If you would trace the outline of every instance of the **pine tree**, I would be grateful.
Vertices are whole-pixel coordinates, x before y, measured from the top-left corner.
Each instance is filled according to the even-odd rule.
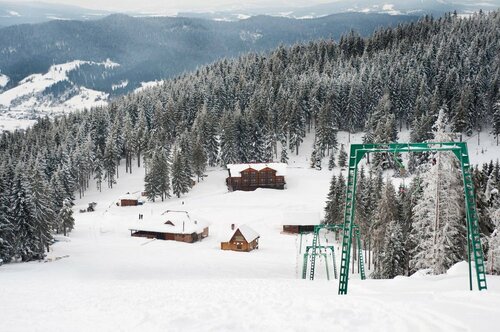
[[[13,224],[11,222],[9,213],[10,199],[10,182],[7,176],[6,171],[3,165],[0,165],[0,259],[7,263],[11,261],[15,254],[15,241],[14,243],[15,236]]]
[[[337,132],[334,123],[333,114],[329,104],[324,104],[321,108],[318,117],[316,132],[317,137],[318,141],[319,152],[321,153],[321,157],[323,157],[325,153],[325,150],[336,148],[337,144]]]
[[[286,142],[282,142],[281,147],[280,162],[283,163],[288,163],[288,156]]]
[[[302,142],[305,135],[305,119],[304,114],[302,110],[297,103],[298,102],[293,101],[290,106],[289,120],[288,123],[290,137],[289,142],[289,147],[291,150],[295,150],[297,156],[299,152],[299,147]]]
[[[329,159],[328,165],[328,169],[331,171],[332,170],[336,167],[335,160],[335,154],[333,153],[331,153]]]
[[[183,194],[188,192],[190,187],[186,177],[183,158],[180,151],[176,150],[174,152],[172,166],[172,174],[171,172],[172,180],[172,190],[175,195],[179,198]]]
[[[496,138],[496,143],[497,147],[499,145],[500,127],[500,101],[497,101],[495,104],[494,108],[493,119],[493,134]]]
[[[141,159],[141,154],[146,148],[148,144],[148,138],[147,140],[148,130],[145,110],[141,107],[138,112],[137,120],[135,124],[133,139],[133,144],[135,152],[137,156],[138,167],[140,167]],[[106,160],[106,151],[104,154]],[[106,146],[109,145],[107,141]]]
[[[430,268],[434,274],[442,274],[455,263],[463,259],[465,254],[465,227],[464,204],[460,171],[453,153],[447,152],[437,152],[434,158],[435,162],[430,165],[428,171],[422,175],[422,195],[414,209],[414,219],[412,235],[415,246],[411,268],[416,269]],[[434,140],[438,142],[451,141],[450,137],[445,133],[446,125],[445,113],[441,111],[435,125]]]
[[[33,219],[31,227],[33,227],[32,230],[37,237],[39,242],[39,252],[44,253],[45,248],[48,252],[52,239],[51,231],[56,228],[54,221],[56,218],[55,205],[51,198],[52,198],[52,194],[49,188],[49,185],[38,161],[33,166],[30,173],[28,198],[30,205],[30,214]]]
[[[220,157],[219,159],[222,166],[226,166],[228,164],[236,163],[239,161],[238,156],[237,141],[235,135],[235,123],[234,118],[231,113],[226,113],[223,117],[221,126],[220,141]]]
[[[59,212],[59,218],[61,221],[62,228],[64,236],[74,228],[74,219],[73,215],[72,204],[70,200],[69,199],[65,199],[63,203],[63,206]]]
[[[170,152],[167,146],[163,145],[160,141],[153,139],[154,145],[147,153],[147,158],[145,159],[148,172],[145,176],[145,187],[147,198],[150,200],[155,201],[156,197],[161,197],[162,202],[166,198],[170,198],[170,169],[169,158]]]
[[[379,273],[375,277],[387,279],[392,278],[399,275],[403,275],[405,271],[405,253],[403,232],[400,224],[396,221],[391,221],[387,227],[384,239],[384,245],[381,256]]]
[[[104,162],[102,153],[99,148],[98,150],[97,148],[96,160],[95,158],[94,169],[94,180],[96,180],[96,185],[99,192],[102,192],[102,182],[104,178]],[[131,171],[131,164],[129,164],[130,169]]]
[[[395,189],[391,181],[388,180],[384,185],[381,197],[375,210],[373,223],[371,226],[370,232],[373,239],[373,251],[375,264],[374,277],[380,276],[383,268],[382,263],[384,240],[388,225],[399,220]]]
[[[336,215],[336,210],[337,206],[333,205],[335,204],[336,191],[337,183],[337,179],[335,175],[333,175],[331,180],[330,183],[329,191],[327,197],[326,205],[324,210],[325,212],[324,224],[332,224]]]
[[[38,224],[37,219],[34,214],[33,201],[30,190],[31,190],[29,183],[24,175],[24,164],[19,164],[16,168],[13,182],[12,193],[12,200],[11,213],[13,217],[12,222],[16,234],[15,243],[15,255],[23,261],[29,261],[38,259],[42,259],[45,255],[45,241],[47,240],[44,233],[40,234],[40,228]]]
[[[203,178],[203,174],[206,168],[207,159],[206,156],[203,146],[199,138],[198,138],[193,146],[192,157],[191,157],[194,174],[197,176],[197,181],[199,182],[200,181],[200,177]]]
[[[341,167],[343,168],[347,166],[347,159],[348,157],[344,147],[344,144],[341,144],[341,148],[339,154],[338,161],[339,167]]]
[[[339,224],[343,222],[343,215],[345,204],[346,180],[342,173],[340,173],[337,180],[334,174],[331,181],[330,190],[327,199],[325,210],[325,216],[324,223],[329,224]]]

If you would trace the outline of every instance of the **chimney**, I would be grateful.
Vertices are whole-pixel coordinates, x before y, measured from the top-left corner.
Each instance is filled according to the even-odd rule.
[[[233,224],[235,223],[231,224],[231,230],[234,230],[235,228],[235,224]]]

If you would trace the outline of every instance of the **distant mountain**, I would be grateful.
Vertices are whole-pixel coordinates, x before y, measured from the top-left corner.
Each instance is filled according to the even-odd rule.
[[[3,109],[19,107],[28,108],[46,104],[46,94],[54,95],[55,90],[62,104],[77,91],[84,88],[110,95],[120,95],[134,90],[146,82],[164,79],[185,72],[194,70],[199,66],[226,57],[231,57],[251,51],[267,51],[281,44],[288,45],[323,38],[338,38],[352,29],[364,36],[371,34],[377,27],[390,26],[418,19],[412,16],[394,16],[383,14],[344,13],[308,20],[299,20],[279,17],[259,16],[233,22],[224,22],[193,18],[165,17],[144,17],[140,18],[117,14],[95,21],[53,21],[41,24],[12,26],[0,29],[0,104]],[[32,98],[24,92],[22,97],[8,98],[4,94],[18,95],[8,91],[18,87],[34,74],[52,75],[54,64],[66,64],[76,60],[83,61],[66,72],[64,80],[53,81],[57,88],[44,87],[45,93],[40,94],[39,89],[35,89]],[[112,68],[94,64],[109,61],[120,64]],[[52,106],[57,102],[57,98],[50,98]]]
[[[12,1],[0,1],[0,27],[23,24],[32,24],[46,22],[54,20],[89,20],[98,19],[110,14],[110,12],[87,9],[75,6],[62,5],[58,4],[51,4],[40,2],[24,2],[20,3]]]
[[[351,12],[374,13],[383,13],[393,15],[420,15],[431,14],[435,16],[441,16],[443,13],[456,11],[460,14],[467,14],[481,10],[486,11],[494,10],[500,7],[500,0],[487,0],[483,1],[463,0],[409,0],[399,1],[377,0],[337,0],[330,3],[309,6],[297,7],[287,6],[243,9],[223,11],[207,12],[180,12],[179,16],[203,18],[226,21],[232,21],[263,14],[267,15],[278,16],[293,18],[315,18],[324,16],[328,14]]]

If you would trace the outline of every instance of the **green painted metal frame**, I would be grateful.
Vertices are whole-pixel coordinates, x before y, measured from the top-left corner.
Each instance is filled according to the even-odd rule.
[[[471,246],[474,257],[478,289],[487,289],[483,254],[480,237],[478,219],[477,209],[475,201],[474,190],[470,168],[470,162],[466,142],[432,142],[430,143],[401,143],[379,144],[351,144],[350,149],[348,175],[348,183],[346,191],[346,202],[344,214],[343,234],[339,286],[338,294],[347,294],[349,274],[349,265],[352,242],[353,229],[355,228],[354,221],[357,177],[357,165],[367,153],[385,152],[388,153],[401,153],[449,151],[453,152],[460,162],[464,187],[464,192],[466,203],[467,241],[469,268],[469,281],[471,291],[472,289]]]
[[[311,259],[311,266],[309,278],[310,280],[314,280],[315,271],[316,263],[315,265],[316,259],[317,250],[325,247],[319,245],[319,231],[322,229],[337,231],[344,231],[344,225],[328,224],[322,224],[314,226],[314,235],[313,242],[311,246],[306,246],[306,252],[304,253],[303,270],[303,279],[306,279],[307,272],[307,262]],[[364,262],[362,252],[363,252],[361,244],[359,232],[359,228],[354,224],[354,228],[357,241],[359,257],[358,260],[358,265],[361,277],[361,281],[366,279],[365,273]],[[337,278],[337,270],[335,262],[335,253],[332,246],[332,255],[334,262],[334,268],[335,278]],[[311,248],[313,251],[312,253],[308,253]]]
[[[334,278],[337,279],[337,272],[335,258],[335,251],[334,246],[315,246],[317,247],[310,246],[306,246],[306,249],[304,254],[303,261],[302,279],[306,279],[307,273],[307,269],[309,258],[312,255],[321,255],[325,257],[326,270],[327,274],[327,278],[329,281],[329,273],[327,256],[326,255],[328,250],[332,251],[331,252],[333,266],[334,272]],[[322,249],[326,251],[325,253],[319,253],[317,252],[318,248],[320,250]],[[314,251],[310,254],[309,251]]]

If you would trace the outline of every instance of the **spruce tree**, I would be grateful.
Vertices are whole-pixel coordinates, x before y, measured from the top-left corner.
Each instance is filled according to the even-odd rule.
[[[463,259],[465,255],[465,226],[464,203],[462,184],[460,170],[454,155],[450,152],[437,152],[434,156],[428,171],[422,175],[422,194],[414,208],[414,221],[411,235],[415,244],[415,248],[411,262],[411,269],[417,269],[430,268],[434,274],[442,274],[455,263]],[[434,138],[436,142],[450,141],[451,139],[446,132],[446,122],[445,115],[442,110],[435,125]]]
[[[200,140],[201,139],[197,139],[193,147],[191,161],[192,159],[192,165],[194,173],[197,177],[197,181],[199,182],[201,177],[202,179],[203,175],[206,168],[207,158],[204,150],[203,145]]]
[[[384,238],[384,244],[381,255],[379,272],[375,276],[378,278],[390,279],[396,276],[405,274],[405,255],[404,238],[402,228],[398,221],[391,221],[387,227]]]
[[[391,181],[387,181],[384,186],[381,197],[377,205],[374,215],[374,220],[370,230],[371,235],[373,239],[373,251],[375,264],[374,277],[379,277],[383,268],[382,263],[384,244],[384,237],[386,233],[388,225],[394,222],[398,222],[399,220],[395,189]]]
[[[338,161],[339,167],[341,167],[343,168],[347,166],[347,160],[348,156],[345,150],[344,145],[345,144],[341,144],[341,148],[339,154]]]
[[[333,153],[331,153],[329,159],[328,164],[328,168],[331,172],[332,169],[336,167],[335,160],[335,154]]]
[[[189,183],[186,178],[185,167],[183,158],[181,152],[175,149],[173,156],[171,178],[172,176],[172,191],[179,199],[182,194],[189,192]]]
[[[60,211],[59,212],[59,218],[61,221],[62,228],[64,236],[74,228],[74,219],[73,215],[72,204],[70,200],[69,199],[65,199],[63,203],[63,205]]]
[[[287,142],[283,143],[282,141],[281,147],[280,162],[283,163],[288,163],[288,155],[286,143]]]
[[[147,197],[154,202],[157,196],[161,197],[162,202],[166,198],[170,198],[170,169],[169,158],[170,152],[167,146],[163,145],[161,141],[153,140],[155,144],[147,153],[147,158],[145,159],[148,173],[145,176],[145,188]]]
[[[31,223],[32,230],[36,235],[39,242],[39,252],[44,254],[44,250],[49,250],[49,246],[52,241],[52,230],[56,228],[54,222],[56,218],[55,205],[51,199],[52,197],[48,182],[38,162],[36,162],[32,167],[32,169],[30,173],[28,197],[31,209],[30,214],[33,219]]]

